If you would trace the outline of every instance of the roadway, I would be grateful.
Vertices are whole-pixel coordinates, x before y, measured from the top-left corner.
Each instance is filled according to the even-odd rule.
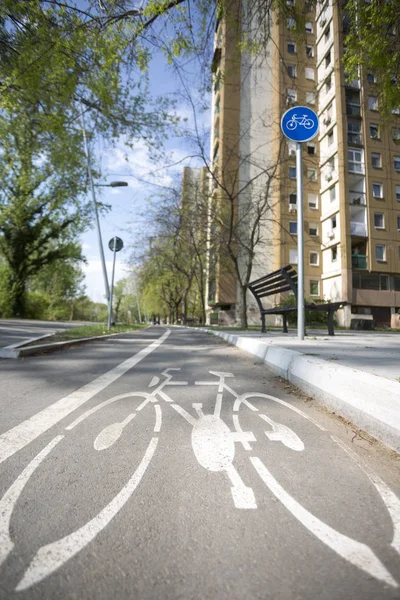
[[[31,340],[31,339],[56,332],[61,332],[68,329],[82,325],[91,325],[94,323],[88,322],[53,322],[33,320],[7,319],[0,319],[0,348],[5,348]]]
[[[330,414],[270,373],[258,360],[204,333],[160,326],[110,338],[54,354],[17,361],[0,361],[0,599],[59,599],[134,600],[177,599],[371,600],[400,598],[400,492],[399,457]]]

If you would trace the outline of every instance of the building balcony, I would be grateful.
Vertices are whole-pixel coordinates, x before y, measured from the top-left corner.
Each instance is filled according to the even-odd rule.
[[[350,191],[348,193],[349,197],[349,201],[350,205],[356,206],[357,205],[362,206],[366,206],[366,195],[364,192]]]
[[[362,134],[360,133],[348,132],[348,144],[353,145],[362,145],[363,143],[362,138]]]
[[[361,107],[359,104],[355,104],[347,102],[346,103],[346,114],[352,116],[361,116]]]
[[[352,268],[355,269],[362,269],[366,270],[367,269],[367,265],[368,259],[367,255],[356,254],[352,254]]]
[[[363,237],[367,237],[367,228],[366,223],[362,222],[351,221],[350,224],[350,234],[354,236]]]

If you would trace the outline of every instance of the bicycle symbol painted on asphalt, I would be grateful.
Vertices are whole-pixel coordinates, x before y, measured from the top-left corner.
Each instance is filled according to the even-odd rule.
[[[131,392],[110,398],[87,410],[67,426],[65,435],[58,435],[37,454],[11,485],[0,501],[0,566],[15,548],[10,533],[10,523],[13,510],[27,483],[44,460],[68,433],[102,409],[121,400],[129,400],[131,407],[126,417],[119,421],[110,423],[99,431],[92,442],[95,452],[105,452],[117,443],[128,428],[140,425],[140,418],[147,409],[154,412],[154,424],[149,434],[150,438],[141,459],[128,480],[107,505],[83,526],[64,537],[39,548],[25,571],[15,591],[26,590],[57,570],[84,548],[105,528],[134,494],[157,450],[162,424],[162,406],[172,408],[191,428],[191,444],[194,455],[200,466],[212,472],[223,474],[222,483],[229,482],[231,500],[237,510],[257,510],[257,500],[253,488],[246,485],[234,463],[236,448],[239,443],[248,455],[249,462],[266,487],[294,518],[321,542],[354,566],[392,587],[398,587],[398,583],[370,547],[337,531],[310,512],[288,493],[257,455],[256,449],[259,444],[283,444],[290,452],[301,453],[306,450],[305,444],[297,433],[287,426],[273,419],[258,408],[252,400],[257,398],[279,404],[324,431],[320,425],[298,408],[274,396],[257,392],[238,394],[226,381],[235,378],[232,373],[209,371],[210,379],[194,382],[195,386],[217,388],[213,414],[204,414],[202,402],[191,403],[190,412],[177,403],[168,389],[174,386],[186,386],[190,383],[172,377],[180,368],[169,368],[153,378],[149,385],[151,391]],[[382,499],[392,520],[394,533],[391,546],[400,556],[400,501],[379,477],[370,473],[355,459],[358,465],[367,476]],[[242,429],[244,413],[247,419],[253,417],[263,423],[262,434],[256,437],[254,431]],[[228,398],[231,411],[229,424],[221,416],[222,407]],[[350,455],[351,451],[339,440],[331,438]]]
[[[296,129],[298,125],[303,127],[306,129],[312,129],[315,125],[314,121],[310,118],[307,117],[307,115],[303,115],[299,117],[295,114],[293,114],[292,118],[288,121],[287,121],[286,125],[287,129],[292,130],[292,131]]]

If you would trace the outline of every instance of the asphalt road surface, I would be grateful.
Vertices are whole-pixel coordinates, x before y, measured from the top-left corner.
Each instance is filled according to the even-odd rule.
[[[374,600],[400,598],[400,482],[398,457],[299,394],[248,355],[204,333],[164,327],[153,327],[49,355],[0,363],[0,599],[239,600],[245,599],[280,600]]]
[[[0,347],[6,347],[15,345],[31,339],[58,331],[63,331],[81,325],[94,325],[90,322],[51,322],[30,320],[10,319],[0,319]]]

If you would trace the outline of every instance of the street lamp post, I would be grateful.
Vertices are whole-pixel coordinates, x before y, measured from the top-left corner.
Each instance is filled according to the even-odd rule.
[[[97,234],[101,261],[104,284],[108,307],[110,303],[110,292],[103,246],[98,210],[95,193],[95,187],[120,187],[127,186],[129,183],[122,181],[115,181],[108,184],[94,184],[91,166],[91,160],[88,142],[86,133],[83,109],[81,106],[81,119],[85,153],[87,158],[87,166],[92,198],[95,217]]]

